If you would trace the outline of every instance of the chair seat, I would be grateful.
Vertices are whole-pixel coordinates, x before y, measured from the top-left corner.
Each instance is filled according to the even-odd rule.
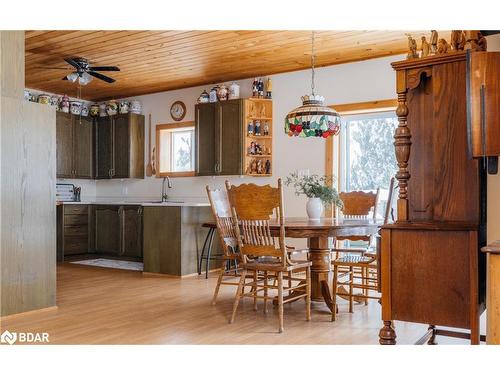
[[[356,255],[351,255],[353,254],[349,255],[346,255],[332,261],[332,264],[341,265],[352,265],[367,264],[371,263],[376,259],[370,256]]]
[[[248,269],[253,270],[276,271],[274,272],[281,271],[286,272],[294,270],[302,269],[306,269],[306,268],[311,266],[312,262],[304,260],[305,261],[297,261],[290,265],[283,266],[282,263],[273,259],[265,258],[263,257],[245,264],[241,264],[242,267]]]

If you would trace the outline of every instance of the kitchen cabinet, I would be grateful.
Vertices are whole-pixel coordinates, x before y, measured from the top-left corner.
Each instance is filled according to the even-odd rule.
[[[123,209],[121,213],[122,239],[121,248],[121,256],[127,257],[142,258],[142,218],[143,206],[123,206]]]
[[[96,205],[94,208],[94,221],[95,227],[94,231],[95,235],[95,252],[99,254],[119,255],[121,251],[121,224],[120,226],[122,206],[114,205]]]
[[[56,119],[56,154],[57,178],[72,178],[89,179],[93,178],[93,121],[91,118],[72,115],[67,113],[57,112]]]
[[[69,205],[59,205],[57,209],[57,257],[58,261],[62,261],[66,255],[71,255],[84,254],[88,253],[91,247],[90,243],[89,226],[91,212],[89,206],[84,204],[73,204]]]
[[[216,120],[216,103],[197,104],[195,110],[196,120],[195,118],[196,126],[196,149],[196,156],[195,160],[196,168],[196,174],[200,176],[210,176],[215,174],[216,162],[216,147],[215,143],[216,138],[215,134]]]
[[[242,141],[243,117],[243,100],[238,99],[215,103],[198,104],[195,109],[196,117],[196,174],[200,176],[221,175],[239,175],[243,174],[242,165],[243,152]]]
[[[95,244],[95,253],[102,254],[125,257],[142,258],[142,206],[134,205],[94,205],[94,222]]]
[[[218,140],[216,150],[216,163],[219,175],[239,175],[243,174],[242,165],[242,153],[243,149],[242,144],[242,129],[243,125],[242,108],[242,100],[232,100],[221,102],[218,107],[218,111],[216,131],[216,139]]]
[[[144,115],[131,114],[121,114],[113,116],[101,117],[96,120],[95,159],[96,179],[125,178],[144,178]]]

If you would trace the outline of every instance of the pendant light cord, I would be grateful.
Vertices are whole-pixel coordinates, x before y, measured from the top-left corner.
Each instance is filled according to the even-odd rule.
[[[313,30],[311,40],[312,40],[311,53],[311,68],[312,80],[311,87],[312,91],[312,95],[314,95],[315,83],[315,60],[314,47],[315,35]]]

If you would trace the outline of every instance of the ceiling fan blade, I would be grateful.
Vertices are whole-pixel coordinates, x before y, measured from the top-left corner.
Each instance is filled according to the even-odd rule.
[[[72,58],[65,58],[64,60],[69,64],[76,68],[77,69],[82,69],[82,67]]]
[[[120,69],[118,67],[114,66],[98,66],[94,67],[90,67],[89,70],[94,71],[120,71]]]
[[[108,83],[112,83],[116,81],[115,80],[102,74],[89,70],[87,73],[92,76],[96,78],[100,79]]]
[[[39,66],[35,66],[31,68],[33,69],[37,69],[52,70],[71,70],[71,68],[67,67],[55,67]]]

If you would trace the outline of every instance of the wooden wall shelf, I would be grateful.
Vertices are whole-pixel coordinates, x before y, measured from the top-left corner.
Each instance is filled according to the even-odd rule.
[[[272,99],[249,98],[244,100],[244,105],[243,116],[244,118],[242,131],[244,140],[243,145],[244,149],[242,162],[244,175],[255,177],[267,177],[272,176],[273,160],[272,153],[273,141],[273,118]],[[262,149],[263,154],[250,154],[250,149],[253,143],[258,144]],[[267,160],[271,165],[271,173],[256,173],[258,163],[260,163],[262,172],[265,172]],[[255,127],[256,123],[260,123],[260,131],[261,135],[249,133],[249,127]],[[268,134],[264,135],[267,123]]]

